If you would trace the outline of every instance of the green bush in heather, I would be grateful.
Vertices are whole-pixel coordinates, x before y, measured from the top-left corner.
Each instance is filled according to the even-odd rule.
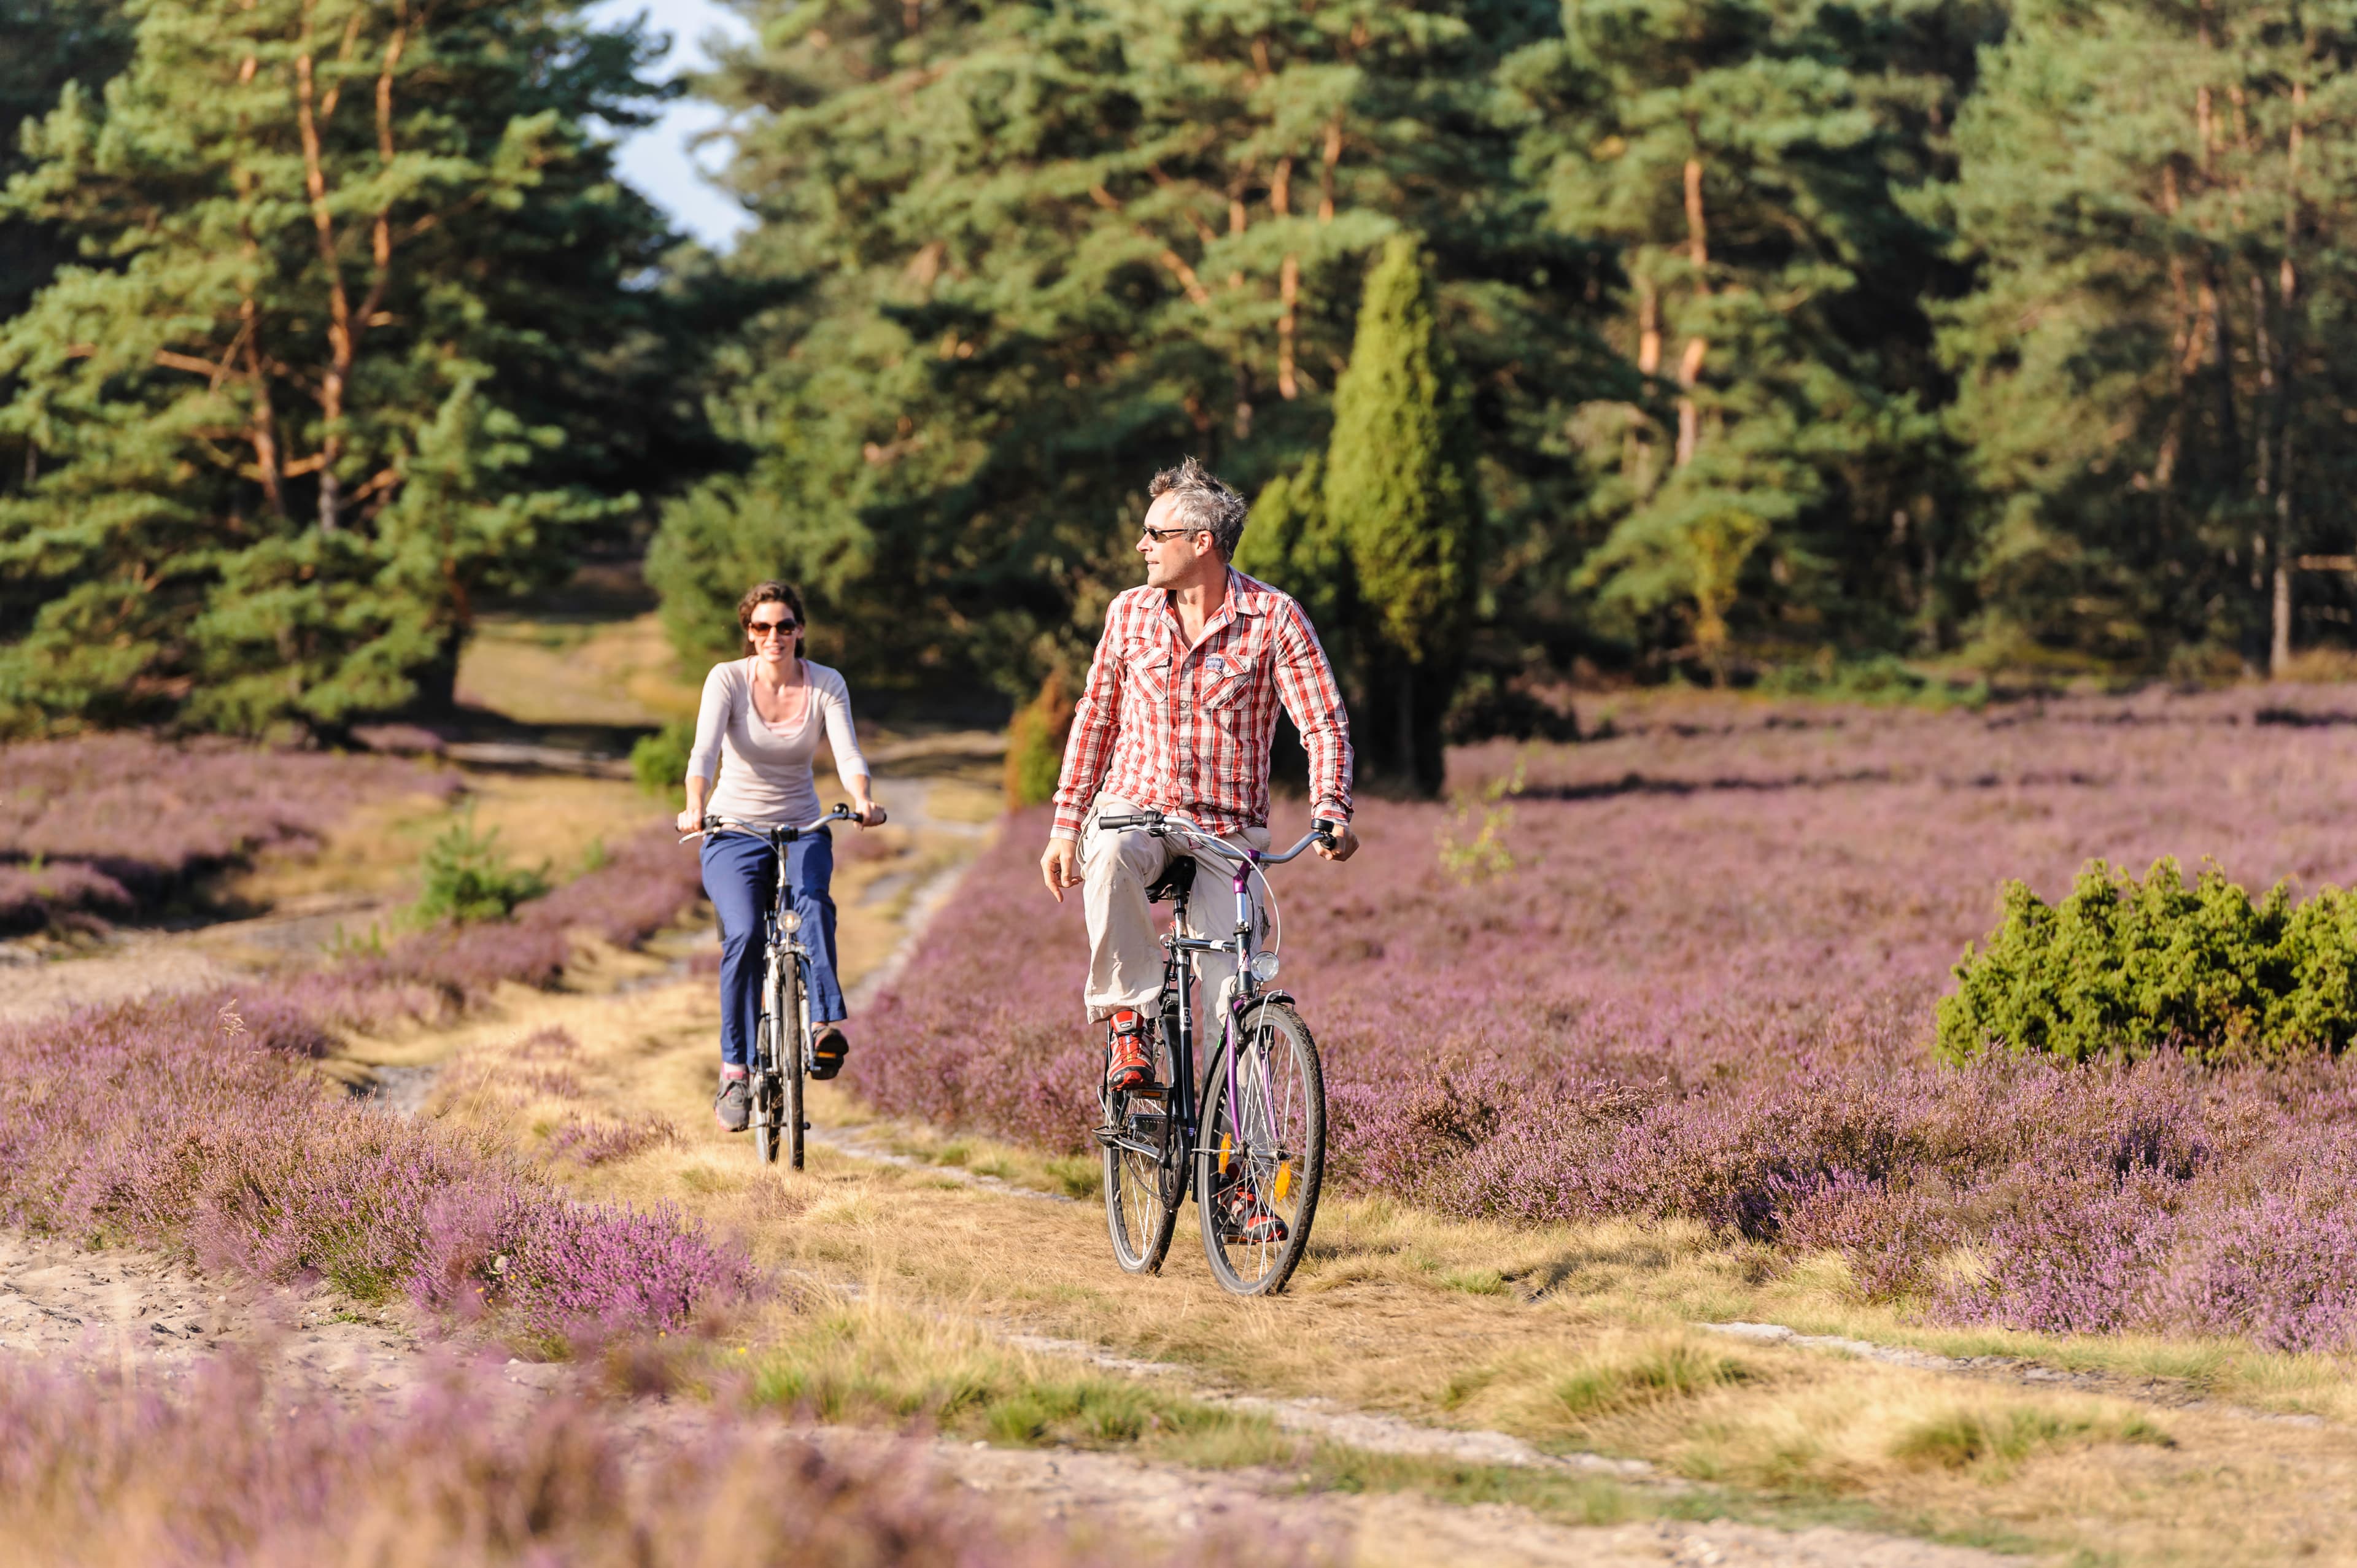
[[[1051,670],[1035,698],[1017,711],[1010,723],[1004,774],[1004,793],[1009,811],[1044,803],[1051,799],[1060,778],[1062,757],[1076,707],[1061,671]]]
[[[695,723],[684,719],[673,721],[656,731],[637,739],[629,757],[634,777],[641,790],[661,797],[674,798],[682,791],[694,737]]]
[[[2176,860],[2162,859],[2141,883],[2101,861],[2091,862],[2060,906],[2048,906],[2019,880],[2006,886],[2003,921],[1980,949],[1969,944],[1955,970],[1959,988],[1939,1003],[1937,1051],[1957,1064],[1996,1050],[2051,1056],[2071,1062],[2143,1056],[2169,1046],[2209,1064],[2276,1059],[2313,1052],[2340,1053],[2357,1035],[2357,897],[2330,886],[2296,904],[2281,884],[2257,900],[2211,867],[2189,889]]]
[[[507,918],[519,905],[545,896],[550,890],[545,863],[536,870],[514,865],[499,842],[499,830],[477,832],[470,807],[429,844],[422,859],[423,889],[413,912],[420,925],[447,920],[458,924]]]

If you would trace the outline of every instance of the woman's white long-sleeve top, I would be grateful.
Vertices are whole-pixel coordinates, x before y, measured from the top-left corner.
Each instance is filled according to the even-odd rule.
[[[810,688],[799,723],[776,729],[761,717],[753,703],[753,658],[715,665],[705,682],[688,776],[719,781],[707,798],[706,811],[766,826],[806,824],[823,814],[812,764],[823,732],[832,749],[839,777],[847,789],[869,771],[857,745],[845,682],[836,670],[805,660],[802,664]]]

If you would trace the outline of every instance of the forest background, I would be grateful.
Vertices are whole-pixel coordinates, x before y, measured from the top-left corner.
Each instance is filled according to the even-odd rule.
[[[880,703],[1007,705],[1083,666],[1107,599],[1137,578],[1130,551],[1151,470],[1192,451],[1257,499],[1241,564],[1303,597],[1338,655],[1377,778],[1429,789],[1443,740],[1550,731],[1564,683],[1592,675],[1915,690],[1982,677],[2231,679],[2342,658],[2357,602],[2348,378],[2356,373],[2357,5],[2269,0],[1468,0],[1357,5],[1335,0],[742,0],[755,37],[688,86],[729,110],[727,183],[757,221],[725,258],[688,242],[613,172],[613,140],[659,109],[658,37],[597,28],[560,0],[0,0],[0,735],[119,724],[335,736],[363,718],[448,707],[458,650],[486,606],[561,583],[584,557],[641,553],[683,660],[733,655],[733,598],[756,576],[803,584],[825,658]]]

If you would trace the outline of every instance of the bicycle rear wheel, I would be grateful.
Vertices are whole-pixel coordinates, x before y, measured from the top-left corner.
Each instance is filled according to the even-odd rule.
[[[774,965],[765,980],[761,1008],[750,1072],[751,1117],[758,1159],[764,1164],[776,1163],[780,1151],[780,1096],[779,1092],[780,1034]]]
[[[1117,1263],[1127,1273],[1157,1273],[1167,1255],[1175,1227],[1184,1155],[1172,1118],[1168,1049],[1157,1029],[1154,1051],[1157,1082],[1164,1086],[1154,1094],[1099,1092],[1105,1119],[1099,1136],[1103,1145],[1103,1190],[1109,1232]]]
[[[1320,1064],[1309,1032],[1288,1004],[1272,1001],[1252,1006],[1237,1051],[1235,1103],[1230,1103],[1228,1062],[1222,1058],[1211,1074],[1196,1185],[1204,1249],[1212,1272],[1222,1287],[1237,1294],[1268,1294],[1283,1289],[1306,1249],[1322,1183],[1326,1133],[1326,1109]]]

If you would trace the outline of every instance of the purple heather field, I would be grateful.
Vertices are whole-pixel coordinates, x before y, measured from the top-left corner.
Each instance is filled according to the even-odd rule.
[[[2242,1335],[2284,1348],[2357,1348],[2357,1072],[2325,1058],[2270,1069],[2196,1071],[2172,1057],[2068,1070],[2008,1059],[1954,1069],[1932,1060],[1933,1005],[1965,943],[1990,931],[2007,877],[2059,898],[2085,860],[2215,862],[2254,892],[2287,877],[2299,892],[2357,879],[2357,692],[2275,688],[2204,694],[2084,697],[1948,713],[1696,698],[1626,703],[1614,736],[1573,746],[1483,746],[1452,757],[1453,804],[1363,803],[1363,854],[1344,868],[1308,861],[1275,874],[1286,920],[1285,974],[1325,1053],[1341,1180],[1455,1214],[1544,1222],[1619,1215],[1691,1217],[1790,1256],[1838,1251],[1864,1291],[1937,1320],[2083,1333],[2135,1329]],[[1094,1048],[1079,1005],[1084,942],[1077,903],[1049,903],[1035,868],[1046,815],[1013,817],[869,1020],[847,1076],[882,1108],[1077,1151],[1092,1121]],[[1522,792],[1496,802],[1511,867],[1443,854],[1480,832],[1485,789],[1521,765]],[[1301,830],[1298,802],[1279,805],[1280,837]]]
[[[938,1478],[919,1451],[880,1449],[864,1457],[833,1458],[757,1420],[673,1406],[651,1431],[594,1401],[567,1395],[522,1409],[493,1397],[502,1383],[485,1369],[453,1359],[404,1407],[343,1407],[271,1382],[250,1361],[227,1354],[200,1366],[191,1386],[174,1391],[0,1361],[0,1530],[20,1562],[303,1568],[336,1561],[633,1568],[791,1563],[823,1568],[1080,1568],[1183,1562],[1225,1544],[1198,1534],[1168,1552],[1088,1546],[1047,1525],[1021,1528]],[[1307,1561],[1297,1550],[1262,1560]]]
[[[388,757],[319,752],[269,751],[217,741],[167,743],[128,734],[11,744],[0,756],[0,934],[76,918],[84,921],[134,913],[182,886],[188,878],[277,842],[313,835],[368,798],[411,792],[450,793],[459,786],[457,774]]]
[[[353,957],[217,993],[145,999],[0,1027],[0,1222],[45,1232],[131,1241],[279,1282],[325,1278],[365,1300],[405,1296],[436,1317],[465,1319],[489,1312],[508,1337],[554,1350],[569,1340],[678,1327],[755,1284],[746,1261],[676,1212],[581,1205],[495,1143],[363,1107],[302,1063],[329,1047],[335,1029],[442,1017],[479,1001],[502,981],[545,985],[563,971],[572,931],[633,945],[676,918],[701,896],[696,865],[661,827],[619,846],[602,865],[500,921],[411,933],[380,954]],[[566,1154],[587,1164],[615,1150],[567,1145]]]

